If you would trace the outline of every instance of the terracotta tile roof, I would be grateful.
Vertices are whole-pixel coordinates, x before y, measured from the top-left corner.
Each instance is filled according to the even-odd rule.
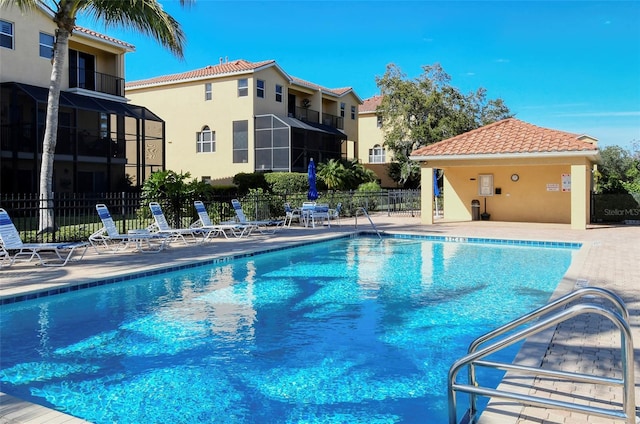
[[[242,73],[255,70],[270,65],[275,64],[275,60],[269,60],[258,62],[250,62],[243,59],[226,61],[217,65],[210,65],[206,67],[181,73],[161,76],[143,80],[133,81],[126,84],[126,88],[138,87],[157,84],[183,81],[211,76],[211,77],[236,73]]]
[[[351,87],[338,88],[332,89],[324,87],[296,77],[291,76],[293,83],[317,90],[320,90],[327,93],[336,95],[337,96],[341,96],[350,91],[353,91]]]
[[[381,104],[382,100],[382,96],[378,95],[374,96],[364,100],[363,102],[364,103],[359,106],[359,112],[360,114],[365,113],[369,113],[376,112],[377,107]]]
[[[436,143],[417,149],[410,156],[446,156],[475,155],[509,154],[528,153],[579,152],[598,152],[597,146],[587,140],[596,140],[588,137],[566,132],[539,127],[513,118],[508,118]]]
[[[135,46],[131,44],[125,42],[108,36],[86,28],[78,26],[74,26],[74,32],[81,33],[87,35],[107,41],[111,43],[119,45],[123,47],[132,51],[135,50]]]

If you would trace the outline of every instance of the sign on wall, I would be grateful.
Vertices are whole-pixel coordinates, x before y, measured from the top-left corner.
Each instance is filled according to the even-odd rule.
[[[571,175],[569,174],[562,174],[561,177],[562,191],[565,192],[570,192],[571,190]]]
[[[493,196],[493,174],[480,174],[478,177],[478,196]]]

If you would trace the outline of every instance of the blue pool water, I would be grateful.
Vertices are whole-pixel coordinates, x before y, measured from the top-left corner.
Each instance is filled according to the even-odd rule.
[[[362,237],[319,243],[141,279],[2,306],[0,317],[1,391],[99,423],[447,423],[446,376],[452,362],[464,354],[471,339],[547,302],[569,266],[574,249],[431,241],[426,239]],[[496,385],[501,376],[489,376]]]

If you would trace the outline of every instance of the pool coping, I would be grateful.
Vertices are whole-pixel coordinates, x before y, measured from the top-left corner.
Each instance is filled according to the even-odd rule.
[[[249,249],[240,253],[228,254],[206,260],[197,260],[173,266],[160,266],[155,269],[138,272],[125,273],[112,278],[92,279],[80,282],[71,282],[52,289],[35,290],[21,295],[8,295],[0,296],[0,305],[5,305],[115,283],[128,281],[138,278],[227,262],[237,259],[255,256],[272,252],[344,238],[351,238],[363,236],[377,236],[376,232],[369,230],[363,230],[343,234],[335,234],[312,240],[284,242],[280,245],[268,248]],[[390,233],[382,232],[385,237],[418,239],[445,242],[471,243],[535,247],[543,247],[576,249],[577,255],[573,257],[569,268],[551,297],[550,300],[567,293],[572,289],[568,275],[579,257],[586,259],[586,254],[580,255],[590,243],[585,242],[572,242],[483,237],[447,236],[424,234],[417,234],[413,232],[394,231]],[[6,424],[18,422],[41,423],[65,422],[71,424],[89,423],[84,420],[44,406],[25,401],[4,393],[0,392],[0,424]],[[499,414],[492,414],[492,401],[480,417],[479,424],[515,424],[524,406],[518,404],[510,405],[500,404]],[[531,343],[537,345],[541,353],[539,358],[541,362],[556,329],[550,329],[524,341],[516,358],[520,356],[523,348]],[[533,386],[529,384],[525,391],[530,390]],[[527,356],[531,357],[530,350]]]
[[[154,269],[120,274],[114,277],[89,279],[77,282],[69,282],[54,288],[43,288],[25,292],[21,294],[0,295],[0,306],[78,291],[79,290],[107,285],[189,269],[219,264],[243,258],[256,256],[273,252],[340,239],[376,235],[370,231],[361,231],[357,233],[337,235],[331,237],[297,243],[290,243],[286,245],[254,250],[215,257],[210,259],[200,259],[178,265],[161,266]],[[581,242],[544,241],[490,238],[455,236],[441,236],[400,233],[384,233],[384,238],[415,239],[442,242],[450,242],[497,245],[551,248],[579,249],[583,246]]]

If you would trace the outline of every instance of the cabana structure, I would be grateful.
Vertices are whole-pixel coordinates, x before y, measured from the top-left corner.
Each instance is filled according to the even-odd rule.
[[[490,220],[512,222],[567,223],[574,229],[585,229],[590,220],[590,194],[592,187],[592,170],[600,158],[596,138],[543,128],[513,118],[509,118],[421,148],[411,153],[410,159],[421,163],[422,211],[432,210],[433,194],[433,169],[443,169],[444,214],[446,221]],[[429,225],[434,223],[432,213],[422,213],[422,223]]]

